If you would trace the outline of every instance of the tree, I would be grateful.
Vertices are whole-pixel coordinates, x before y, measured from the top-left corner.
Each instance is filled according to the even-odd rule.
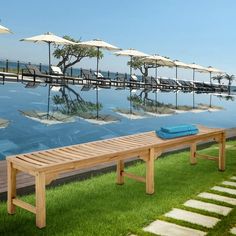
[[[230,92],[230,90],[233,80],[234,82],[235,77],[236,76],[227,74],[223,77],[227,80],[228,80],[228,92]]]
[[[139,69],[139,70],[144,77],[145,79],[148,75],[149,69],[157,67],[155,65],[151,64],[144,63],[142,59],[140,58],[135,57],[132,59],[132,63],[130,62],[128,62],[129,67],[131,63],[131,67],[135,69]]]
[[[221,80],[224,78],[223,75],[219,75],[212,77],[212,79],[217,81],[219,84],[220,86],[221,84]]]
[[[65,45],[61,46],[56,46],[56,48],[53,54],[54,57],[60,60],[57,65],[58,66],[62,68],[63,73],[65,73],[68,68],[74,65],[79,62],[84,58],[89,57],[87,58],[97,57],[97,49],[95,48],[90,47],[90,48],[81,47],[78,45]],[[73,42],[80,42],[80,40],[76,40],[72,38],[69,36],[62,37]],[[99,52],[99,58],[102,58],[103,56],[102,52]]]

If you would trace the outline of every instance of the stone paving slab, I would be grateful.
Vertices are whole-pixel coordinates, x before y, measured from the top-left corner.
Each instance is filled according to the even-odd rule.
[[[210,193],[205,192],[201,193],[197,196],[205,199],[209,199],[218,201],[228,203],[232,205],[236,205],[236,199],[234,198],[227,197],[211,193]]]
[[[236,182],[228,181],[223,181],[222,184],[225,185],[236,187]]]
[[[157,220],[153,222],[148,226],[143,229],[144,231],[159,235],[168,236],[202,236],[206,235],[206,232],[205,232],[182,226],[176,224],[163,221],[159,220]]]
[[[220,219],[213,217],[207,216],[197,213],[195,213],[188,211],[180,209],[175,208],[169,212],[165,214],[166,217],[175,218],[173,219],[181,220],[195,224],[196,224],[209,228],[213,228],[220,220]]]
[[[226,214],[227,216],[232,209],[232,208],[227,207],[223,206],[215,205],[217,204],[208,203],[196,200],[189,200],[183,204],[184,206],[191,207],[197,209],[204,210],[206,211],[215,213],[226,216]]]
[[[234,195],[236,195],[236,189],[232,189],[224,187],[216,186],[214,186],[214,187],[210,189],[215,190],[220,192],[227,193]]]
[[[236,180],[236,176],[234,176],[229,179]]]
[[[231,228],[230,232],[231,234],[235,234],[236,236],[236,227],[232,227],[234,228]]]

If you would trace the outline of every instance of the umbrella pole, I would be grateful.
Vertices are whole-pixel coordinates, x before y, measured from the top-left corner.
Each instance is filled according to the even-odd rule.
[[[195,91],[193,91],[193,110],[195,107]],[[193,83],[195,80],[195,69],[193,69]]]
[[[212,84],[211,71],[210,73],[210,84]]]
[[[156,112],[157,114],[157,85],[156,87],[155,96],[155,100]],[[157,61],[156,59],[155,72],[155,76],[156,82],[157,84]]]
[[[51,42],[48,42],[49,50],[49,71],[48,69],[50,75],[51,73]]]
[[[50,84],[48,84],[48,98],[47,111],[47,120],[49,118],[49,114],[50,104],[50,93],[51,87],[50,89]]]
[[[49,118],[49,114],[50,104],[50,84],[48,84],[48,98],[47,113],[47,120]],[[51,73],[51,42],[48,42],[49,56],[49,69],[48,70],[50,75]]]
[[[98,75],[99,61],[99,47],[97,47],[97,73],[96,78],[97,76],[96,89],[96,101],[97,115],[97,120],[99,117],[99,112],[98,109],[99,111],[98,98],[98,83],[97,85],[98,81]]]
[[[131,92],[132,88],[131,90],[131,82],[132,68],[132,61],[133,57],[131,55],[130,60],[130,82],[129,80],[130,84],[130,114],[132,114],[132,103],[131,98],[132,100],[131,95],[132,95]]]
[[[212,94],[210,94],[210,109],[212,106]]]
[[[178,70],[176,65],[176,82],[177,80],[178,74]]]
[[[178,100],[177,89],[176,91],[176,107],[175,105],[176,109],[178,109]],[[175,70],[176,78],[176,82],[177,80],[178,74],[178,70],[176,65],[176,72]]]

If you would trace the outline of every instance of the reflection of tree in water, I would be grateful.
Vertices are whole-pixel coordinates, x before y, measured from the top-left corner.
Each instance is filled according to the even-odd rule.
[[[135,108],[133,109],[142,110],[146,112],[161,114],[170,114],[175,113],[176,106],[172,104],[167,104],[148,98],[148,93],[142,92],[138,95],[135,94],[130,97],[127,99],[132,101],[132,106]],[[178,108],[178,110],[189,111],[193,109],[192,106],[184,105],[179,105]],[[197,109],[206,110],[209,108],[209,105],[199,103],[195,108]],[[211,108],[222,109],[222,107],[216,106],[212,106],[211,104]]]
[[[80,116],[84,118],[89,118],[93,117],[95,112],[97,108],[96,104],[89,101],[86,101],[79,95],[80,94],[70,87],[66,85],[65,85],[59,90],[60,94],[61,95],[54,95],[52,99],[55,105],[57,105],[57,111],[59,111],[64,114],[69,115],[73,115]],[[98,109],[100,110],[102,109],[102,105],[100,102],[98,105]]]
[[[157,113],[164,114],[173,113],[175,112],[171,109],[173,108],[171,104],[165,104],[152,99],[148,98],[148,93],[144,92],[142,92],[138,95],[135,94],[130,97],[127,99],[132,101],[132,106],[135,108],[133,109],[142,110],[146,112]]]

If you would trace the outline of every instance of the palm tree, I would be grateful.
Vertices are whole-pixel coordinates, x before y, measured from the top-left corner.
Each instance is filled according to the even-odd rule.
[[[221,84],[221,80],[224,78],[223,75],[219,75],[212,77],[212,79],[217,81],[219,84],[220,86]]]
[[[230,89],[233,81],[235,80],[235,76],[233,75],[226,74],[224,77],[227,81],[228,79],[228,91],[230,94]]]

